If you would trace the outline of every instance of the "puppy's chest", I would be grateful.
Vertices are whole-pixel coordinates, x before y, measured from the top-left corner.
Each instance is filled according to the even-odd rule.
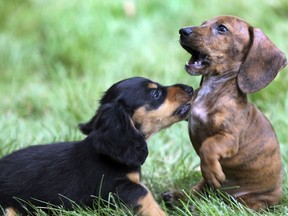
[[[192,107],[190,113],[190,121],[196,123],[206,124],[208,121],[208,109],[206,105],[200,101],[195,101],[192,105]]]
[[[192,134],[205,133],[205,131],[209,129],[210,130],[218,126],[220,122],[218,117],[220,116],[219,110],[216,105],[217,101],[216,97],[212,96],[208,90],[204,89],[204,91],[200,91],[195,99],[192,104],[192,107],[190,112],[189,121],[190,131]]]
[[[195,101],[192,105],[192,106],[189,118],[189,132],[190,138],[195,148],[197,149],[197,144],[198,146],[199,144],[198,149],[201,144],[206,138],[214,134],[219,129],[219,125],[216,124],[215,119],[217,119],[217,113],[213,112],[210,106],[204,102],[200,101]]]
[[[208,123],[208,116],[209,108],[207,103],[207,99],[209,96],[210,90],[211,92],[210,88],[206,87],[200,89],[195,99],[192,104],[192,107],[190,113],[190,120],[193,125],[193,122],[199,124],[204,124]]]

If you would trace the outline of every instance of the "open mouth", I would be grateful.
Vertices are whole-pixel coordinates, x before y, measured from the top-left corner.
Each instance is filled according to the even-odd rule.
[[[181,118],[185,118],[188,114],[190,110],[191,106],[191,104],[190,103],[182,105],[179,107],[179,109],[178,107],[174,113],[174,115],[177,115],[181,117]]]
[[[190,59],[185,65],[186,70],[189,70],[190,68],[195,69],[201,69],[208,65],[209,63],[208,56],[206,54],[202,53],[197,50],[190,47],[181,43],[181,45],[186,51],[192,55]]]

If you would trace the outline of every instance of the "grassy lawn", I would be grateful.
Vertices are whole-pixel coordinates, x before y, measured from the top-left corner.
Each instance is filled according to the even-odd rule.
[[[115,82],[131,76],[144,76],[163,84],[183,83],[197,87],[200,77],[191,77],[182,69],[189,56],[178,44],[178,28],[189,25],[198,25],[203,21],[218,15],[230,14],[241,17],[253,25],[262,29],[277,46],[288,55],[288,0],[254,0],[228,1],[217,0],[205,1],[191,0],[153,1],[135,0],[136,8],[134,15],[129,6],[125,13],[124,7],[128,1],[112,0],[88,0],[84,1],[68,0],[8,0],[0,0],[0,147],[0,157],[20,148],[39,143],[58,141],[78,140],[84,137],[77,128],[78,123],[87,121],[94,113],[102,93]],[[171,188],[187,190],[200,179],[201,175],[198,170],[199,160],[190,143],[187,131],[187,122],[180,122],[149,139],[149,156],[143,167],[143,181],[153,192],[158,201],[161,202],[161,193]],[[192,198],[181,206],[173,210],[166,210],[172,215],[196,215],[189,207],[196,208],[198,215],[288,215],[288,138],[287,134],[288,122],[288,68],[285,68],[267,88],[250,96],[250,100],[257,104],[270,120],[276,131],[280,142],[285,173],[284,186],[284,194],[282,203],[274,209],[260,213],[254,213],[235,203],[227,205],[224,198],[218,197],[211,193],[209,199],[197,200]],[[57,210],[58,215],[129,215],[126,211],[106,209],[98,210],[75,208],[75,211],[66,212],[62,209]]]

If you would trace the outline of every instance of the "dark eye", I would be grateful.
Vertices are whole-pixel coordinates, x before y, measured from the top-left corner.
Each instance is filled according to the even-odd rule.
[[[227,27],[221,24],[220,25],[216,27],[217,31],[222,34],[228,32],[228,31]]]
[[[155,89],[151,91],[151,97],[156,100],[160,98],[162,94],[162,91],[158,89]]]

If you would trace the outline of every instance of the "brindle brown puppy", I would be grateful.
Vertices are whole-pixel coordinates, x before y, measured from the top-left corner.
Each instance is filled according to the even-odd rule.
[[[221,16],[205,22],[200,26],[187,27],[180,29],[180,45],[193,56],[186,64],[185,69],[190,75],[202,75],[201,87],[197,91],[193,101],[189,121],[189,132],[192,143],[201,160],[201,171],[204,178],[192,190],[202,192],[204,187],[208,185],[222,190],[228,193],[251,208],[256,210],[280,203],[282,188],[281,155],[278,141],[275,133],[268,119],[252,104],[247,101],[247,94],[256,92],[267,86],[275,77],[280,70],[285,67],[287,62],[284,55],[264,34],[261,30],[253,27],[246,22],[238,18],[230,16]],[[165,200],[174,199],[180,194],[167,192],[163,196]]]

